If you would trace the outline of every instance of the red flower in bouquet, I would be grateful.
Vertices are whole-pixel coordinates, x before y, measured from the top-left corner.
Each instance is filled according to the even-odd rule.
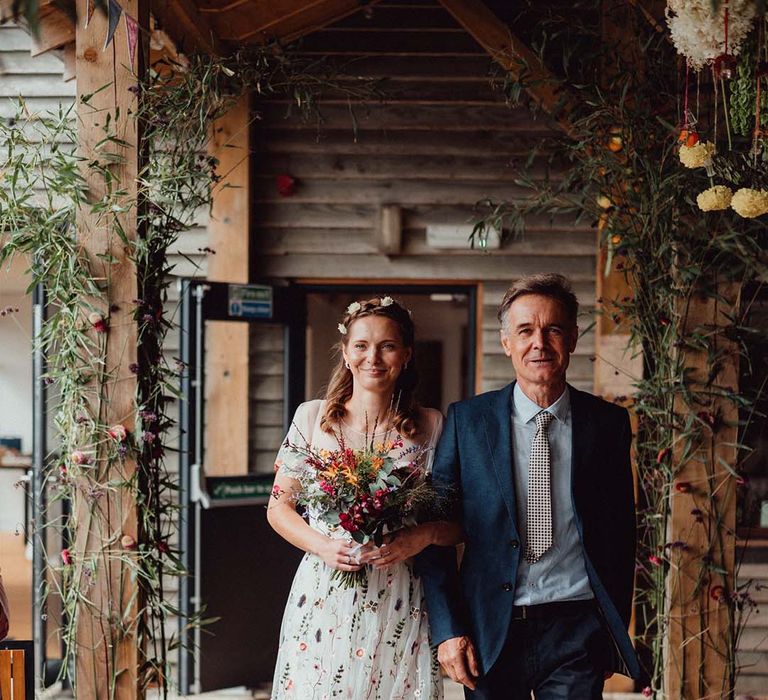
[[[332,531],[340,529],[346,532],[352,540],[362,545],[371,542],[381,545],[386,534],[416,523],[435,507],[437,500],[427,469],[427,448],[423,446],[405,447],[400,436],[380,442],[366,441],[364,449],[352,449],[345,444],[343,436],[339,436],[337,450],[320,450],[287,442],[287,447],[304,458],[305,469],[298,478],[302,488],[294,498]],[[341,580],[342,584],[349,587],[363,580],[366,572],[337,572],[333,575]]]

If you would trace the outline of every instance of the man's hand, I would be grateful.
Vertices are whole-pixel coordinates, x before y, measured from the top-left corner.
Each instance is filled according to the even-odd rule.
[[[479,670],[474,647],[468,636],[447,639],[438,646],[438,660],[444,670],[452,680],[461,684],[472,690],[476,688],[476,682],[479,676]]]

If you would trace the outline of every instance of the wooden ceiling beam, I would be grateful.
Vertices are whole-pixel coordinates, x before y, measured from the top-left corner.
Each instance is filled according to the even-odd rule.
[[[652,2],[650,8],[646,7],[645,3],[638,0],[629,0],[630,4],[638,9],[645,19],[653,28],[657,33],[667,35],[667,38],[671,40],[666,28],[664,10],[665,5],[658,2]]]
[[[63,47],[62,56],[62,60],[64,64],[64,69],[62,77],[63,81],[67,82],[76,78],[76,45],[74,42]]]
[[[508,25],[500,20],[481,0],[437,0],[472,37],[490,54],[492,58],[517,79],[522,79],[526,90],[537,104],[552,117],[566,134],[574,136],[574,129],[569,116],[576,99],[562,86],[563,81],[558,78],[546,67],[535,53],[512,33]]]
[[[0,0],[0,21],[5,22],[11,20],[22,24],[26,22],[25,11],[27,9],[23,1],[20,6],[14,7],[16,0]],[[35,10],[35,16],[47,10],[53,5],[62,5],[62,9],[71,8],[74,13],[74,6],[71,0],[57,0],[55,3],[54,0],[39,0],[37,8]]]
[[[338,21],[362,9],[363,5],[368,6],[376,4],[379,0],[370,0],[363,4],[358,0],[296,0],[281,3],[276,11],[275,6],[265,7],[255,3],[236,4],[223,11],[203,10],[206,14],[210,13],[212,23],[223,39],[234,42],[258,41],[260,43],[268,43],[275,40],[285,44],[289,43]]]
[[[33,36],[33,45],[30,52],[33,57],[53,50],[60,49],[75,41],[74,8],[70,8],[66,3],[61,4],[45,3],[40,6],[38,15],[37,36]]]
[[[209,21],[199,10],[193,0],[153,0],[150,11],[160,24],[160,26],[175,43],[179,51],[184,52],[197,51],[215,56],[219,56],[225,52],[218,34],[214,30]]]

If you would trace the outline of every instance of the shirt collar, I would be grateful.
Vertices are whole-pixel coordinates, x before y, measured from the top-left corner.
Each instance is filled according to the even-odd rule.
[[[570,403],[569,390],[567,384],[565,389],[558,399],[551,405],[545,409],[543,409],[526,395],[521,388],[519,382],[515,382],[513,397],[513,411],[515,416],[524,423],[529,423],[541,410],[546,410],[552,414],[559,420],[565,422],[568,416],[570,408]]]

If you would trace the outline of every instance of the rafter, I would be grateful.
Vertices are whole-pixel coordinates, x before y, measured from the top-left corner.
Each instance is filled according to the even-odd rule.
[[[224,51],[219,37],[210,24],[208,20],[199,10],[193,0],[153,0],[151,10],[161,27],[171,38],[181,52],[199,51],[215,56],[221,55]]]
[[[67,82],[76,78],[76,47],[75,43],[65,45],[60,55],[64,64],[64,69],[62,77],[63,82]]]
[[[27,20],[23,6],[14,8],[14,0],[0,0],[0,19],[5,20],[12,19],[30,32],[33,37],[32,56],[36,56],[52,50],[60,49],[75,41],[75,14],[74,3],[69,0],[59,0],[55,3],[51,0],[42,0],[39,4],[35,21]]]
[[[441,4],[472,37],[490,54],[492,58],[515,77],[524,81],[525,88],[537,104],[555,119],[559,126],[569,135],[574,135],[574,130],[569,118],[575,99],[563,86],[562,81],[549,71],[536,54],[512,33],[508,25],[500,20],[481,0],[438,0]]]
[[[637,8],[644,17],[647,22],[652,26],[657,33],[666,35],[671,40],[664,25],[664,15],[663,4],[660,8],[658,3],[650,3],[653,7],[649,8],[640,0],[629,0],[629,3]]]
[[[221,8],[202,8],[201,12],[211,17],[211,25],[218,31],[221,38],[234,42],[250,42],[257,41],[261,43],[277,40],[283,43],[289,43],[338,21],[360,10],[363,5],[368,6],[376,4],[379,0],[369,0],[363,4],[358,0],[283,0],[279,3],[267,4],[235,2]]]

